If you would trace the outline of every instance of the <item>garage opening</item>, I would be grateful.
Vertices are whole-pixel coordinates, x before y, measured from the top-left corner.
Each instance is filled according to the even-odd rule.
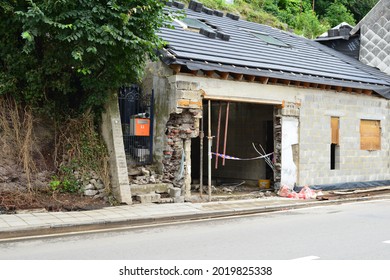
[[[230,157],[234,157],[239,159],[231,159],[213,154],[211,163],[212,185],[216,187],[233,186],[238,186],[259,189],[259,179],[263,188],[271,188],[274,180],[273,162],[274,140],[274,105],[237,102],[215,101],[211,101],[211,133],[213,137],[212,144],[212,152]],[[203,129],[205,136],[203,140],[203,185],[207,187],[208,181],[208,141],[207,137],[208,131],[208,101],[203,103]],[[192,139],[191,155],[192,183],[196,185],[200,183],[200,137]],[[263,155],[269,155],[265,158],[253,159]]]

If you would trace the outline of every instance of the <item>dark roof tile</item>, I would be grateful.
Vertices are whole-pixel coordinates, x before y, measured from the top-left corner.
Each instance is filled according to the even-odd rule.
[[[175,29],[163,28],[159,31],[159,35],[169,43],[167,49],[174,57],[173,61],[171,56],[169,62],[184,65],[191,69],[202,70],[231,71],[235,73],[240,72],[250,75],[259,75],[259,69],[277,71],[276,75],[280,78],[301,80],[305,82],[319,82],[334,85],[372,90],[385,97],[390,99],[390,77],[371,67],[365,65],[355,60],[317,42],[301,37],[297,35],[267,26],[239,19],[235,20],[225,17],[196,12],[186,9],[186,16],[206,21],[211,25],[219,28],[218,32],[229,36],[229,40],[222,40],[221,37],[209,38],[201,34],[184,30],[179,24],[174,24]],[[288,47],[268,43],[255,36],[251,32],[257,32],[268,35],[286,44]],[[296,77],[290,74],[295,73]]]

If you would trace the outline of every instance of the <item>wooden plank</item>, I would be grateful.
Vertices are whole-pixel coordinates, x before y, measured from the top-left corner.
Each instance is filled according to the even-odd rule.
[[[331,143],[334,144],[339,145],[339,117],[331,117]]]
[[[381,134],[380,121],[378,120],[361,120],[360,125],[360,145],[362,150],[380,150],[381,148]]]

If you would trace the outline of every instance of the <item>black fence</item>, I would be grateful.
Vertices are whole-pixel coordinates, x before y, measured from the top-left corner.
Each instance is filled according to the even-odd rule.
[[[133,163],[141,165],[146,164],[152,164],[153,148],[153,123],[154,111],[153,113],[154,96],[153,91],[148,94],[143,94],[143,93],[138,85],[133,85],[129,87],[122,87],[119,92],[119,106],[121,118],[123,137],[124,144],[127,157]]]

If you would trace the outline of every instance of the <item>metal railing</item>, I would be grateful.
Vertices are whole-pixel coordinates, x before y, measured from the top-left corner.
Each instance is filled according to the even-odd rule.
[[[144,94],[138,85],[132,85],[132,86],[120,88],[118,98],[121,119],[124,145],[127,158],[133,163],[139,165],[151,164],[153,156],[153,120],[154,114],[153,110],[154,100],[154,93]]]

